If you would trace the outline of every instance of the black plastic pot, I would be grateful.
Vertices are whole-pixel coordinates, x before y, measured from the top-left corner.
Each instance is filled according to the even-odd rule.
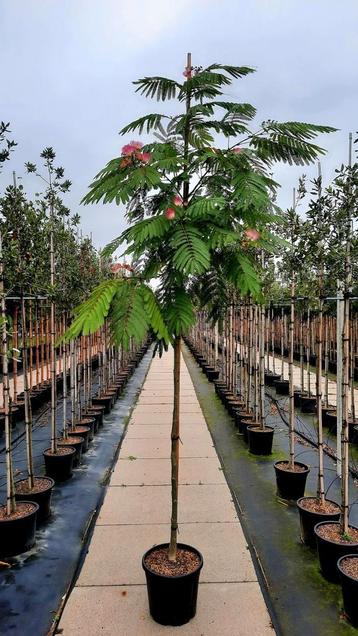
[[[295,390],[294,391],[294,404],[296,407],[300,407],[301,405],[301,398],[307,396],[307,393],[301,393],[303,392],[299,389]]]
[[[236,411],[244,408],[244,402],[238,397],[232,397],[227,400],[227,407],[229,411],[232,416],[235,416]]]
[[[226,386],[224,382],[220,380],[215,380],[214,382],[215,390],[218,396],[219,394],[220,396],[220,391],[226,387],[224,386]]]
[[[18,401],[15,403],[13,403],[12,408],[12,413],[13,421],[16,422],[22,421],[24,419],[25,411],[25,402],[23,401]]]
[[[49,518],[51,514],[51,500],[52,490],[55,482],[52,478],[48,477],[40,477],[48,482],[48,487],[40,492],[32,493],[15,493],[16,500],[21,501],[34,502],[38,504],[39,508],[37,514],[37,525],[43,521]],[[18,484],[24,481],[28,481],[26,478],[15,483],[15,491]]]
[[[212,381],[216,380],[219,376],[219,371],[215,369],[212,367],[208,367],[207,370],[207,374],[208,380],[212,382]]]
[[[289,393],[289,381],[287,380],[278,380],[274,382],[274,386],[277,392],[278,393],[282,395],[288,395]]]
[[[272,446],[273,442],[274,428],[267,426],[263,429],[254,423],[247,427],[248,440],[249,446],[249,450],[252,454],[259,455],[270,455],[272,451]]]
[[[322,406],[322,424],[325,426],[329,426],[330,422],[329,423],[329,419],[327,419],[328,415],[332,414],[336,412],[336,410],[334,406]]]
[[[352,439],[353,443],[358,444],[358,426],[354,426],[353,441]]]
[[[332,432],[336,431],[337,423],[337,415],[336,411],[329,411],[331,412],[327,412],[326,416],[325,420],[326,418],[327,425]]]
[[[314,528],[314,532],[316,539],[318,556],[322,575],[329,581],[337,583],[339,582],[339,571],[337,565],[338,559],[349,554],[358,554],[358,543],[345,544],[334,542],[320,536],[318,530],[325,524],[332,524],[339,525],[339,522],[325,521],[317,524]]]
[[[95,435],[97,433],[100,426],[103,426],[103,415],[105,410],[104,407],[102,407],[98,405],[98,406],[89,407],[85,413],[83,415],[84,418],[95,419],[94,431]]]
[[[337,567],[338,569],[342,587],[342,592],[345,614],[354,627],[358,627],[358,579],[349,575],[344,571],[342,566],[344,561],[348,559],[358,560],[358,554],[349,554],[338,559]]]
[[[32,510],[24,516],[13,519],[7,519],[3,516],[0,520],[0,557],[7,557],[16,555],[28,551],[34,546],[35,542],[36,523],[37,513],[39,508],[38,503],[32,502],[22,502],[27,504],[32,503]],[[17,508],[22,506],[20,501]]]
[[[310,470],[309,466],[300,462],[295,461],[295,465],[302,467],[306,470],[299,472],[284,470],[279,464],[283,464],[287,466],[289,462],[278,461],[274,465],[276,475],[277,495],[283,499],[294,501],[304,496],[305,487],[308,474]]]
[[[73,466],[76,467],[81,464],[82,457],[82,453],[84,442],[84,437],[77,435],[76,436],[72,436],[71,441],[67,441],[62,438],[57,438],[57,445],[60,447],[65,447],[69,446],[74,448],[76,452],[74,458],[73,462]]]
[[[92,399],[92,401],[93,405],[97,405],[104,406],[105,408],[105,412],[106,414],[110,413],[112,404],[112,397],[110,396],[103,396],[99,397],[96,397]]]
[[[77,423],[74,431],[70,430],[68,432],[68,437],[70,438],[74,437],[75,438],[79,436],[83,438],[82,452],[84,455],[87,451],[89,446],[90,434],[91,430],[90,427],[85,425],[81,423]]]
[[[314,526],[323,521],[337,521],[340,517],[340,510],[334,513],[315,512],[307,509],[303,506],[303,501],[310,499],[316,499],[313,497],[302,497],[297,500],[297,504],[299,512],[301,536],[301,539],[304,544],[313,548],[316,548],[316,538],[314,532]],[[330,500],[326,500],[331,503],[335,503]]]
[[[280,380],[281,376],[281,375],[276,373],[270,372],[265,372],[265,383],[269,386],[273,386],[275,382]]]
[[[248,427],[253,425],[254,421],[254,415],[250,416],[246,419],[242,419],[239,425],[239,430],[242,434],[245,442],[247,443],[249,442],[248,437]]]
[[[317,408],[317,404],[316,397],[314,396],[303,396],[302,394],[301,398],[301,402],[300,407],[302,411],[302,412],[307,413],[315,413],[315,412]]]
[[[51,449],[47,449],[43,452],[45,464],[45,472],[46,476],[51,477],[56,482],[61,482],[69,479],[72,475],[73,464],[76,451],[72,446],[68,451],[72,451],[65,454],[49,454]]]
[[[83,413],[81,419],[76,421],[75,422],[76,427],[80,426],[84,426],[89,428],[88,443],[94,440],[94,436],[98,431],[98,422],[94,414],[87,414],[87,415]]]
[[[146,578],[150,613],[153,619],[158,623],[164,625],[179,626],[188,623],[196,614],[197,597],[200,572],[203,565],[203,558],[200,552],[191,546],[182,543],[178,543],[178,548],[182,548],[195,553],[200,558],[200,564],[194,572],[178,576],[167,576],[155,573],[146,566],[145,561],[148,555],[157,550],[168,547],[168,544],[161,544],[153,547],[144,554],[142,561],[142,566],[145,572]]]

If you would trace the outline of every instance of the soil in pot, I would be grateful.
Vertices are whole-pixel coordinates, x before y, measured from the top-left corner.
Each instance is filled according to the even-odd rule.
[[[324,521],[315,525],[314,532],[316,537],[318,556],[322,575],[328,580],[332,582],[339,582],[339,572],[337,566],[338,559],[349,554],[358,554],[358,528],[349,525],[348,536],[342,536],[339,522]]]
[[[73,462],[76,451],[74,447],[64,447],[57,447],[57,452],[53,453],[51,449],[47,449],[43,452],[45,463],[45,471],[46,475],[52,478],[56,482],[60,482],[69,479],[72,475]]]
[[[314,528],[316,524],[322,521],[338,521],[340,516],[340,506],[336,503],[330,500],[325,500],[324,505],[315,497],[303,497],[297,500],[297,504],[299,512],[300,521],[301,539],[304,544],[313,548],[316,548],[316,538],[314,532]]]
[[[276,475],[277,495],[283,499],[295,501],[304,496],[305,487],[308,474],[311,470],[307,465],[300,462],[294,462],[294,468],[292,469],[288,461],[278,461],[274,465]]]
[[[40,506],[37,514],[37,525],[51,516],[51,498],[54,481],[51,477],[34,477],[34,487],[30,490],[28,483],[28,479],[23,479],[15,483],[15,496],[17,501],[29,501],[37,503]]]
[[[16,508],[16,512],[10,515],[6,515],[6,506],[0,506],[0,556],[3,557],[13,556],[25,552],[32,548],[35,543],[36,521],[37,514],[39,507],[37,503],[28,501],[24,502],[18,502]]]
[[[337,564],[341,579],[343,600],[344,604],[344,610],[347,617],[354,627],[358,627],[358,605],[357,601],[358,597],[358,555],[351,554],[340,558]]]
[[[142,560],[142,565],[146,575],[149,605],[151,616],[157,622],[164,625],[180,626],[186,623],[195,616],[200,572],[203,564],[202,555],[193,547],[179,543],[177,547],[177,563],[171,563],[168,559],[168,543],[155,546],[146,552]]]
[[[274,428],[265,425],[265,428],[261,428],[258,424],[252,423],[252,425],[248,426],[247,429],[249,448],[250,453],[257,455],[270,455],[272,451],[273,438],[274,432]]]

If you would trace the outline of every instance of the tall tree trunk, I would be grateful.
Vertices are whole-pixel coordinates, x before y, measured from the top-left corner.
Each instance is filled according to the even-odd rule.
[[[4,283],[3,255],[2,244],[2,237],[0,232],[0,280],[1,312],[2,352],[3,391],[5,423],[5,441],[6,463],[7,492],[6,511],[8,516],[16,511],[15,491],[13,470],[12,457],[12,440],[10,418],[10,398],[9,387],[8,364],[8,350],[7,329],[6,306]]]
[[[181,352],[181,340],[180,336],[176,336],[174,343],[174,367],[173,371],[174,383],[174,400],[171,439],[171,485],[172,501],[171,524],[170,542],[169,551],[169,560],[176,561],[177,547],[178,513],[178,492],[179,470],[179,445],[180,423],[180,374]]]
[[[322,417],[322,344],[323,322],[323,311],[322,288],[322,277],[321,275],[320,282],[319,317],[317,335],[316,366],[316,390],[317,412],[318,438],[319,463],[318,476],[317,497],[323,505],[325,499],[324,472],[323,430]]]
[[[289,453],[290,457],[289,461],[289,465],[292,470],[294,469],[295,459],[295,420],[294,397],[294,366],[293,362],[294,352],[294,335],[295,291],[295,284],[294,275],[292,275],[291,288],[290,314],[289,331]]]
[[[34,483],[33,456],[32,431],[32,417],[30,395],[27,364],[26,345],[26,335],[27,331],[26,326],[26,314],[25,301],[22,294],[21,301],[22,327],[22,340],[23,362],[24,397],[25,401],[25,419],[26,441],[27,462],[28,478],[28,483],[29,489],[33,489]]]

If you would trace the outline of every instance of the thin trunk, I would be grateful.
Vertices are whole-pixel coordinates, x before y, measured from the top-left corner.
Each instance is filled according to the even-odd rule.
[[[21,302],[22,326],[22,340],[23,362],[24,399],[25,401],[25,419],[26,441],[28,483],[29,489],[33,489],[34,483],[33,456],[32,431],[32,417],[30,395],[28,375],[26,349],[26,311],[24,298],[22,295]]]
[[[51,449],[53,453],[57,453],[57,441],[56,418],[56,368],[55,329],[55,303],[52,295],[51,303],[50,326],[51,331],[50,334],[51,368]],[[54,215],[53,208],[53,204],[51,204],[51,221],[50,244],[50,256],[51,278],[51,293],[54,294],[55,274],[54,236],[53,233],[53,221]]]
[[[174,380],[174,401],[172,425],[171,440],[171,489],[172,501],[171,524],[170,542],[169,551],[169,560],[176,561],[177,543],[178,519],[178,494],[179,472],[179,463],[180,407],[180,373],[181,351],[181,337],[177,336],[174,342],[174,368],[173,372]]]
[[[16,511],[15,489],[12,459],[12,441],[10,417],[10,398],[9,387],[8,364],[8,350],[7,329],[6,306],[4,283],[3,255],[2,244],[2,237],[0,232],[0,283],[1,305],[1,311],[2,351],[3,392],[4,405],[5,425],[5,442],[6,464],[6,473],[7,493],[6,512],[8,516]]]
[[[264,305],[261,305],[260,310],[260,319],[259,354],[260,358],[259,365],[260,396],[260,410],[259,408],[260,425],[262,429],[265,429],[265,309]]]
[[[325,498],[324,471],[323,429],[322,418],[322,343],[323,321],[322,281],[322,277],[321,275],[320,289],[319,314],[318,321],[316,359],[316,389],[317,411],[318,441],[319,460],[318,477],[317,497],[323,505]]]
[[[295,458],[295,420],[294,397],[294,363],[293,365],[294,357],[293,358],[294,350],[294,330],[295,308],[295,281],[294,276],[292,276],[291,287],[290,313],[289,332],[289,464],[291,469],[294,470]]]
[[[74,430],[75,426],[75,343],[73,339],[70,342],[70,382],[71,404],[71,430]]]
[[[17,390],[18,372],[17,368],[18,362],[17,364],[18,348],[18,308],[16,304],[14,311],[13,326],[13,346],[16,351],[13,351],[13,400],[16,405],[17,399]]]
[[[63,436],[65,439],[68,437],[67,432],[68,434],[67,415],[67,344],[66,340],[63,344],[63,369],[62,374],[63,396]],[[67,332],[66,331],[66,314],[64,311],[63,318],[63,333]]]
[[[303,313],[301,310],[300,315],[300,365],[301,391],[303,394],[305,389],[304,370],[304,339],[303,318]]]

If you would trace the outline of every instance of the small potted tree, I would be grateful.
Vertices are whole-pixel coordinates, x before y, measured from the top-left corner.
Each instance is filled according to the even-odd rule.
[[[298,202],[304,197],[305,193],[304,181],[300,180],[297,196],[294,189],[293,206],[287,213],[287,222],[286,227],[287,237],[290,242],[290,249],[285,255],[282,265],[288,273],[290,278],[290,309],[289,332],[289,426],[289,459],[285,461],[280,460],[274,464],[278,495],[284,499],[291,500],[296,500],[304,495],[306,480],[310,469],[306,464],[296,461],[295,452],[295,420],[293,366],[294,362],[294,321],[295,305],[296,273],[299,269],[302,256],[302,223],[296,211]]]
[[[2,234],[0,230],[0,270],[1,326],[2,364],[2,375],[4,403],[5,433],[6,468],[6,504],[0,506],[0,556],[4,557],[18,554],[31,548],[35,542],[36,519],[39,507],[36,502],[16,502],[12,450],[12,437],[10,415],[10,408],[11,407],[8,367],[8,325],[9,321],[6,311],[6,293],[4,283],[4,267]],[[3,163],[9,159],[11,151],[16,144],[8,138],[10,124],[0,122],[0,171]]]
[[[41,157],[44,161],[46,172],[45,177],[37,173],[37,166],[30,162],[25,163],[28,173],[35,173],[46,183],[46,190],[44,198],[44,207],[49,210],[49,218],[48,229],[50,253],[50,283],[48,287],[51,298],[50,329],[51,377],[51,447],[43,452],[45,463],[46,475],[57,481],[63,481],[71,477],[74,458],[80,456],[83,442],[83,438],[79,437],[70,439],[66,437],[57,440],[57,424],[56,417],[57,413],[56,402],[57,371],[56,358],[56,346],[55,279],[55,253],[54,244],[55,222],[55,212],[60,203],[57,193],[68,191],[71,185],[71,181],[63,180],[64,172],[62,167],[55,168],[54,161],[56,156],[53,148],[49,147],[42,150]]]
[[[193,547],[177,543],[178,521],[178,488],[180,417],[180,353],[182,338],[195,323],[195,306],[189,290],[194,277],[204,280],[215,273],[222,283],[244,294],[256,294],[259,286],[255,262],[242,246],[245,230],[256,224],[265,227],[273,218],[266,213],[270,205],[270,192],[276,185],[267,172],[266,167],[274,160],[307,162],[322,150],[308,141],[321,132],[330,132],[330,128],[298,123],[263,122],[259,133],[251,133],[247,125],[257,111],[250,105],[221,100],[226,86],[252,72],[252,68],[213,64],[207,68],[193,67],[189,53],[184,73],[185,83],[161,77],[147,77],[135,82],[138,92],[161,101],[175,99],[185,106],[183,113],[171,116],[154,113],[141,118],[125,127],[121,133],[161,131],[159,142],[143,145],[135,140],[123,146],[121,156],[112,160],[97,176],[84,200],[85,203],[112,202],[127,204],[127,218],[131,224],[107,249],[113,251],[126,241],[133,263],[133,274],[127,278],[105,280],[75,312],[73,322],[66,334],[67,339],[96,332],[107,319],[112,339],[126,348],[132,338],[141,343],[147,330],[152,328],[159,350],[170,342],[174,348],[174,402],[171,439],[172,447],[171,460],[172,506],[169,543],[149,549],[143,557],[143,567],[146,573],[151,616],[161,624],[179,625],[189,621],[195,613],[198,581],[203,561],[200,553]],[[214,146],[213,132],[233,140],[224,151]],[[208,286],[203,309],[216,306],[215,291]],[[149,284],[153,278],[158,281],[155,294]],[[166,131],[162,125],[164,121],[169,122]]]

